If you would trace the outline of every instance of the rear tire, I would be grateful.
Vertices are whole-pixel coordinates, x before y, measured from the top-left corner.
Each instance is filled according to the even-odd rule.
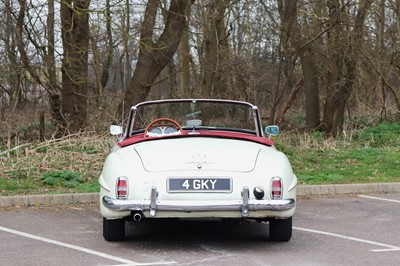
[[[270,239],[274,241],[285,242],[289,241],[291,239],[292,233],[292,217],[291,217],[287,219],[273,219],[269,221],[269,227]]]
[[[110,241],[121,241],[125,239],[125,221],[122,217],[122,219],[107,220],[107,219],[103,217],[103,236],[105,240]]]

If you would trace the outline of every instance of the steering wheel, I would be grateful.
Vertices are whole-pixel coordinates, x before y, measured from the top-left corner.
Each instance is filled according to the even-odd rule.
[[[154,136],[161,135],[169,135],[167,134],[155,134],[150,132],[152,129],[156,127],[155,125],[157,124],[161,124],[157,126],[159,127],[173,126],[177,131],[176,133],[172,133],[170,134],[181,135],[183,131],[181,125],[176,121],[172,119],[166,118],[159,118],[149,123],[145,130],[144,135],[144,137]]]

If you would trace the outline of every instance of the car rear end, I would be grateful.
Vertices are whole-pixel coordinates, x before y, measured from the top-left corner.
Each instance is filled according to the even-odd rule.
[[[120,149],[107,160],[105,169],[115,168],[112,173],[120,172],[111,183],[102,187],[101,209],[103,217],[110,219],[125,219],[137,221],[148,218],[222,218],[255,219],[262,221],[291,218],[295,210],[296,198],[295,189],[297,180],[286,157],[274,148],[256,143],[229,139],[203,138],[182,138],[159,140],[145,142]],[[103,175],[109,174],[103,171]]]

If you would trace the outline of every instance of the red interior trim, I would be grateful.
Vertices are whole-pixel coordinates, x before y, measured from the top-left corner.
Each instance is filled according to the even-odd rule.
[[[135,135],[126,139],[122,141],[118,142],[118,146],[123,147],[141,142],[154,140],[161,139],[171,138],[194,137],[207,137],[224,138],[242,140],[250,141],[259,143],[264,145],[271,146],[274,144],[274,141],[270,139],[264,137],[260,137],[248,134],[235,132],[219,131],[209,131],[211,130],[204,131],[200,130],[200,134],[187,134],[191,131],[184,131],[182,135],[177,135],[167,136],[169,135],[158,137],[147,137],[145,138],[143,133]]]

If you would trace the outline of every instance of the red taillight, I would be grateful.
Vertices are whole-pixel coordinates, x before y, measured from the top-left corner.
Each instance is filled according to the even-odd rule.
[[[120,199],[126,199],[128,195],[128,181],[126,177],[119,177],[117,180],[116,188],[117,198]]]
[[[271,181],[271,198],[274,199],[282,199],[282,192],[283,190],[282,181],[280,177],[273,177]]]

